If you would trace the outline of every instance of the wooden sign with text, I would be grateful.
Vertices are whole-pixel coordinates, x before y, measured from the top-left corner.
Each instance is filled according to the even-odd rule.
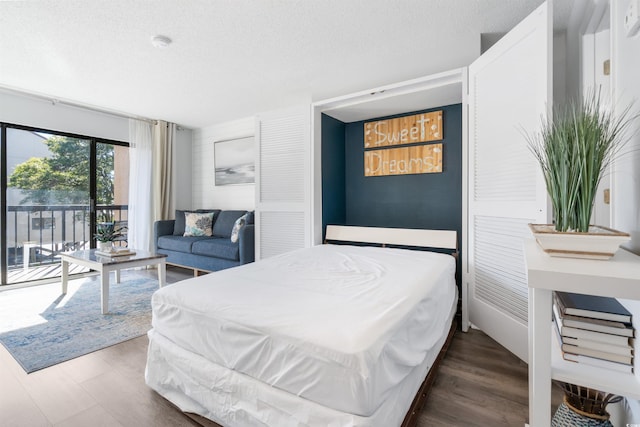
[[[364,123],[364,148],[372,148],[441,140],[443,140],[442,125],[442,110],[437,111],[392,119]]]
[[[390,149],[365,151],[364,156],[364,162],[365,176],[380,176],[413,174],[436,173],[442,172],[442,153],[443,145],[441,144],[434,144]]]

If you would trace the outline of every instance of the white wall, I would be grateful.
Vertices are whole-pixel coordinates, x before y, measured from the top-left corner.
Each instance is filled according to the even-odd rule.
[[[612,64],[611,62],[614,106],[621,108],[633,102],[633,107],[636,113],[640,112],[640,33],[631,38],[626,37],[623,22],[624,16],[630,0],[611,1],[612,27],[611,31],[612,39]],[[640,121],[636,120],[632,139],[625,150],[626,154],[620,157],[614,166],[614,170],[612,186],[612,227],[627,232],[632,232],[640,230]]]
[[[220,186],[215,186],[214,149],[214,142],[229,139],[245,136],[254,135],[255,131],[255,117],[246,118],[198,129],[193,131],[192,208],[244,209],[249,210],[255,209],[255,184]]]
[[[128,119],[59,103],[55,105],[50,101],[26,95],[0,91],[0,121],[8,123],[77,134],[114,140],[128,142],[129,138],[128,129]]]
[[[0,122],[34,127],[44,129],[79,134],[92,137],[96,137],[125,142],[129,141],[128,119],[91,110],[59,103],[55,104],[50,101],[29,95],[0,91]],[[192,207],[192,144],[193,132],[188,129],[179,129],[176,136],[175,161],[177,174],[176,179],[176,208],[185,209]]]
[[[553,105],[561,105],[565,103],[568,95],[567,80],[567,70],[568,66],[567,51],[567,32],[555,32],[553,38]]]

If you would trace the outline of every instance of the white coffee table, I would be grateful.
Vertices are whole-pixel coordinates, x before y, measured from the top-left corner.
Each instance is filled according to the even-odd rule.
[[[62,266],[62,293],[66,295],[68,286],[69,266],[70,263],[80,265],[99,272],[101,277],[101,308],[102,314],[108,313],[109,286],[109,273],[114,270],[116,283],[120,283],[120,270],[122,269],[154,265],[158,265],[158,279],[160,288],[164,286],[166,281],[166,268],[165,259],[168,255],[160,254],[154,254],[137,250],[132,250],[135,254],[128,256],[121,256],[109,257],[96,254],[96,249],[82,250],[60,254]]]

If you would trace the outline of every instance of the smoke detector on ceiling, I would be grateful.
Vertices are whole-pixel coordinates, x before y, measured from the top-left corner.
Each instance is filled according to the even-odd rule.
[[[161,35],[155,35],[151,40],[152,45],[157,48],[161,48],[162,49],[168,47],[172,42],[172,40],[168,37]]]

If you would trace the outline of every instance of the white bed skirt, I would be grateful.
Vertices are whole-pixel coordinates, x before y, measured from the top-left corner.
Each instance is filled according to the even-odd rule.
[[[203,416],[225,427],[270,426],[286,427],[293,426],[318,426],[337,427],[341,426],[376,427],[400,426],[420,386],[446,340],[449,328],[448,326],[421,364],[417,366],[371,416],[364,417],[338,411],[270,386],[248,376],[213,363],[198,355],[179,347],[171,341],[153,330],[149,331],[149,345],[145,379],[148,385],[183,411]],[[450,325],[456,310],[457,302],[455,297],[447,324]]]

